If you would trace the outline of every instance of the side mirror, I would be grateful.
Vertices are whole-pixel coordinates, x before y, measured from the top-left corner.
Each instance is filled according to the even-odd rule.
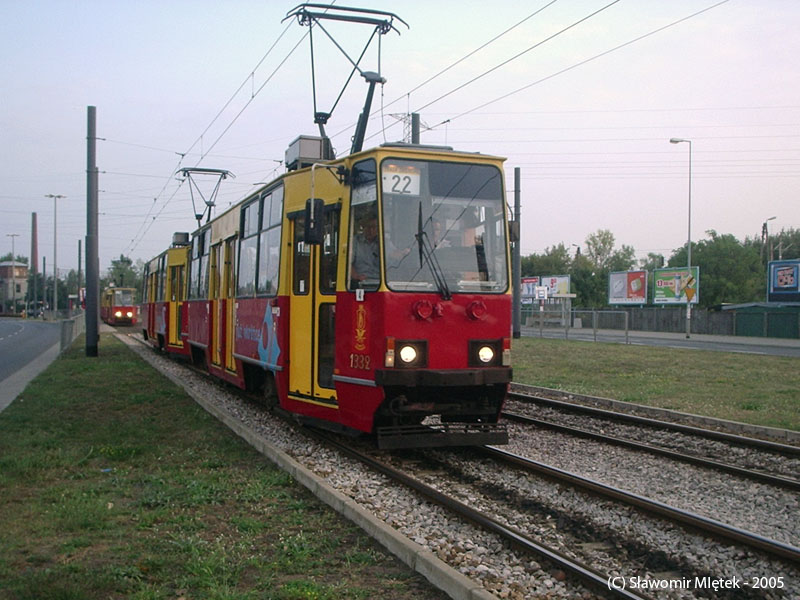
[[[319,198],[309,198],[306,203],[304,214],[304,234],[303,241],[308,244],[321,244],[323,240],[323,225],[324,221],[323,217],[324,205],[323,199]]]

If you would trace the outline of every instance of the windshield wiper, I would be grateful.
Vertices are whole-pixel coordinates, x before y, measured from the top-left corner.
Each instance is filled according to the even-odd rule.
[[[452,296],[446,281],[442,270],[426,232],[424,232],[422,214],[422,204],[421,201],[419,205],[418,222],[418,231],[415,236],[418,243],[419,249],[420,268],[422,268],[423,261],[427,263],[431,271],[432,276],[437,289],[444,300],[449,300]]]

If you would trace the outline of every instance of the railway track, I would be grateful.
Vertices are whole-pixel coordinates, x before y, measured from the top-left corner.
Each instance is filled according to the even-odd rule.
[[[508,419],[566,433],[664,456],[793,490],[800,490],[800,447],[671,422],[617,412],[526,394],[512,393],[504,414]]]
[[[691,556],[684,565],[680,550],[661,550],[659,546],[670,532],[650,523],[651,516],[626,518],[621,525],[611,519],[611,524],[592,526],[591,521],[596,518],[560,505],[564,497],[573,495],[566,483],[539,483],[539,476],[529,482],[527,475],[506,475],[496,482],[493,473],[498,470],[496,460],[468,458],[458,468],[446,463],[443,471],[435,465],[458,453],[451,451],[433,451],[411,466],[412,472],[437,495],[456,496],[464,510],[463,519],[499,530],[508,529],[508,541],[516,550],[506,550],[453,522],[454,517],[434,512],[418,500],[397,498],[422,492],[403,492],[386,481],[354,466],[336,450],[321,450],[318,444],[305,441],[289,441],[284,449],[349,496],[464,573],[488,581],[487,590],[505,589],[511,598],[531,597],[528,589],[538,589],[533,595],[542,594],[541,588],[529,588],[531,579],[555,581],[554,597],[577,597],[584,593],[575,590],[594,589],[593,595],[622,597],[647,597],[646,592],[609,589],[609,582],[632,573],[641,573],[646,578],[683,577],[739,574],[743,576],[790,572],[798,580],[796,549],[790,548],[779,558],[757,558],[769,552],[764,546],[752,552],[741,547],[744,542],[714,542],[694,533],[686,533],[693,541],[676,543]],[[528,483],[536,490],[548,488],[555,508],[551,516],[540,516],[556,542],[546,537],[541,542],[528,524],[528,516],[509,517],[510,509],[490,506],[496,500],[522,494],[509,487],[507,481]],[[241,398],[224,404],[249,427],[272,430],[275,420],[253,405],[242,405]],[[446,482],[444,474],[462,470],[472,470],[468,476],[481,483],[477,491],[450,493],[460,485]],[[627,528],[649,529],[650,541],[627,541]],[[588,511],[605,511],[604,500],[582,500]],[[571,529],[567,522],[575,522],[579,535],[564,542],[557,541]],[[529,570],[536,560],[551,566],[534,576]],[[464,561],[464,555],[472,555],[474,546],[487,549],[469,563]],[[533,552],[537,548],[534,560],[516,557],[521,553]],[[269,439],[276,440],[295,435],[268,433]],[[746,589],[747,594],[727,597],[763,597]],[[400,460],[406,452],[381,455]],[[617,546],[623,547],[626,553],[617,562]],[[566,580],[552,576],[554,572],[564,571]],[[555,591],[568,584],[573,592]],[[563,558],[572,562],[573,566],[556,562]],[[530,545],[531,550],[520,551],[521,544]],[[770,597],[793,597],[780,592]],[[230,395],[230,389],[213,395]],[[622,512],[634,509],[616,508]],[[554,479],[551,474],[541,479]],[[180,367],[171,360],[171,367]]]
[[[484,481],[485,474],[497,470],[490,465],[499,463],[557,482],[557,486],[567,486],[603,496],[688,528],[688,535],[712,535],[724,544],[732,544],[770,555],[782,562],[800,565],[800,549],[711,519],[568,473],[554,467],[495,448],[487,447],[479,450],[491,463],[480,465],[480,473],[471,475],[459,474],[459,468],[449,462],[453,453],[417,450],[411,457],[392,455],[388,461],[376,459],[374,451],[359,449],[349,442],[343,442],[325,434],[322,439],[332,447],[412,489],[449,510],[499,536],[511,544],[570,573],[596,590],[600,588],[616,597],[648,597],[632,591],[609,589],[609,583],[621,573],[631,556],[646,553],[659,556],[658,548],[643,549],[640,544],[632,553],[628,549],[616,565],[605,572],[592,565],[591,560],[576,558],[575,553],[563,547],[547,545],[522,528],[510,526],[507,520],[516,520],[515,511],[526,509],[506,506],[517,493],[503,486]],[[627,545],[617,541],[602,543],[603,534],[582,523],[575,527],[583,541],[567,540],[565,547],[586,546],[590,557],[598,548],[604,552],[613,552],[613,547]],[[681,559],[657,557],[655,562],[663,562],[663,568],[682,581],[693,581],[709,575],[681,564]],[[482,491],[465,491],[463,481],[471,480],[477,489]],[[517,502],[523,507],[531,502],[520,497]],[[497,500],[497,505],[488,510],[484,505]],[[422,479],[408,474],[415,471],[423,473]],[[515,479],[506,475],[501,479],[506,481]],[[422,480],[435,480],[433,485]],[[473,460],[461,458],[472,465]],[[475,498],[485,495],[489,500]],[[735,597],[749,597],[747,593]]]
[[[781,476],[741,467],[720,461],[680,452],[640,442],[586,430],[528,416],[517,413],[504,411],[503,418],[518,422],[603,442],[642,451],[688,463],[714,469],[757,481],[794,490],[800,491],[800,480]]]
[[[561,551],[538,541],[523,532],[500,521],[486,512],[476,509],[461,501],[409,475],[404,471],[377,459],[369,453],[358,450],[353,445],[344,443],[331,435],[316,430],[312,435],[326,444],[400,483],[414,490],[429,500],[438,504],[450,511],[500,537],[515,547],[535,555],[572,574],[589,586],[617,598],[636,599],[651,598],[645,595],[624,589],[615,589],[607,584],[615,575],[602,572],[567,555]]]
[[[780,558],[800,563],[800,548],[770,539],[760,535],[678,508],[608,485],[579,476],[555,467],[496,448],[486,447],[481,450],[499,461],[517,466],[528,472],[539,474],[588,491],[620,501],[640,509],[697,529],[720,538],[766,552]]]

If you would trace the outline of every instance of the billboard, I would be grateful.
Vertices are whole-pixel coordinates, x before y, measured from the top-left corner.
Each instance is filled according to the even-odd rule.
[[[699,301],[699,267],[693,266],[690,274],[687,267],[667,268],[654,270],[653,303],[658,304],[684,304],[688,301],[696,305]]]
[[[521,304],[531,304],[536,294],[536,287],[539,286],[540,281],[540,277],[523,277],[520,284],[521,290]]]
[[[786,260],[770,261],[768,264],[768,277],[767,302],[800,302],[800,287],[798,287],[798,281],[800,273],[800,260],[795,259],[793,260]]]
[[[570,275],[562,275],[560,276],[542,276],[541,279],[540,285],[548,288],[547,297],[550,298],[557,294],[570,294]]]
[[[642,305],[647,303],[647,271],[640,270],[638,271],[610,272],[609,276],[608,289],[608,304],[633,304]]]

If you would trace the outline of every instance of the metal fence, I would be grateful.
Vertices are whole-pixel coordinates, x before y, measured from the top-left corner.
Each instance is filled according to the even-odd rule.
[[[541,335],[546,330],[561,329],[568,338],[570,329],[593,330],[596,334],[597,330],[617,331],[626,335],[631,331],[682,333],[686,332],[686,316],[685,307],[653,307],[600,310],[582,309],[555,309],[547,306],[544,311],[535,305],[522,306],[522,325],[539,330]],[[731,310],[721,311],[711,311],[694,308],[692,312],[691,333],[698,334],[787,338],[800,340],[800,315],[796,312],[783,312],[776,310],[765,310],[756,312]]]

